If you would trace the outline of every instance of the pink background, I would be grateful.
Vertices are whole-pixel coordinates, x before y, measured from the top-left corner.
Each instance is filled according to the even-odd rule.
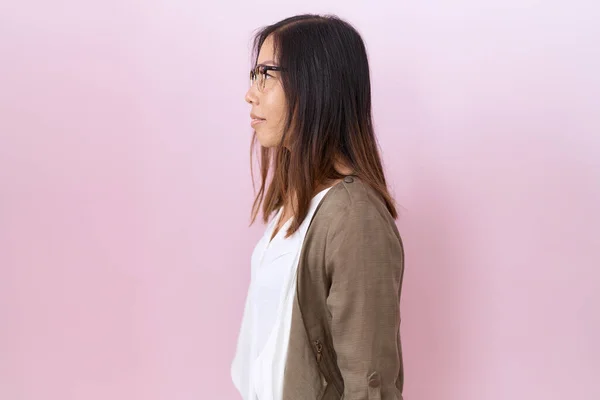
[[[0,9],[0,398],[4,400],[80,400],[133,399],[148,400],[239,399],[228,375],[249,278],[249,256],[264,227],[248,227],[252,193],[249,171],[249,107],[242,101],[248,82],[250,36],[255,28],[301,12],[334,12],[354,24],[364,36],[371,60],[375,121],[392,190],[402,208],[398,224],[405,242],[407,257],[402,307],[407,400],[600,399],[600,99],[600,8],[595,1],[447,1],[374,3],[312,0],[293,6],[277,1],[210,2],[167,0],[39,3],[7,2]]]

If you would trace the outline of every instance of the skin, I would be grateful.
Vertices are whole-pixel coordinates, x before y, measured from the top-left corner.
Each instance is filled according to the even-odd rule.
[[[253,126],[261,146],[269,148],[279,146],[283,134],[283,130],[287,113],[287,104],[280,78],[281,71],[267,71],[268,75],[265,82],[264,91],[259,91],[257,82],[249,88],[245,96],[245,101],[251,105],[251,113],[265,120]],[[270,65],[277,65],[272,36],[265,38],[258,55],[257,64]],[[281,217],[273,233],[272,239],[286,222],[294,216],[291,205],[292,195],[286,200]],[[340,179],[317,184],[315,194],[324,189],[339,183]],[[339,162],[335,162],[336,170],[346,175],[351,174],[353,170]]]
[[[285,94],[280,79],[281,72],[277,71],[267,71],[268,76],[266,78],[264,91],[260,92],[256,83],[250,87],[245,96],[245,100],[253,107],[250,112],[265,120],[254,126],[258,140],[261,146],[270,148],[279,145],[283,134],[283,129],[287,112]],[[274,61],[275,59],[272,36],[268,36],[264,42],[259,52],[257,64],[270,65],[279,65]]]

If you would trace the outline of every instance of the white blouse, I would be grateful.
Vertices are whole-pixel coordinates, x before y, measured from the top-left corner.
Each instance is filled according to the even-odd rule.
[[[287,220],[272,240],[270,240],[276,225],[281,217],[281,207],[275,217],[267,226],[264,234],[255,247],[251,259],[251,279],[245,304],[235,355],[231,365],[231,374],[233,382],[244,400],[282,400],[283,377],[290,332],[292,307],[295,294],[297,268],[303,241],[317,206],[331,187],[319,192],[312,198],[307,215],[297,231],[288,238],[283,238],[293,219]]]

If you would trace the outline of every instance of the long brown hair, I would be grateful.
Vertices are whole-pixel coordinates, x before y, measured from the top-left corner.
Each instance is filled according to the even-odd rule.
[[[260,162],[261,184],[257,195],[254,182],[253,157],[257,140],[255,131],[252,138],[250,159],[253,188],[256,195],[253,205],[250,226],[254,223],[262,204],[263,222],[267,223],[270,215],[284,205],[285,200],[293,193],[297,203],[292,202],[294,217],[285,237],[297,230],[306,216],[316,187],[320,184],[345,177],[334,168],[336,160],[349,166],[355,175],[375,189],[381,196],[393,218],[398,216],[394,202],[388,190],[372,122],[370,74],[365,46],[359,33],[348,23],[333,15],[304,14],[288,18],[260,29],[253,39],[254,67],[261,47],[268,35],[273,35],[275,53],[279,58],[279,64],[286,69],[281,78],[287,104],[287,117],[280,145],[273,148],[260,147]],[[266,182],[272,176],[268,189]]]

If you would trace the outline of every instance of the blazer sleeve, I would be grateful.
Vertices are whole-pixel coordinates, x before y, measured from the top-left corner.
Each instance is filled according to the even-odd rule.
[[[334,232],[330,232],[331,241],[327,245],[326,265],[328,266],[331,282],[327,303],[331,316],[331,332],[334,349],[337,356],[337,364],[342,376],[344,385],[343,400],[402,400],[403,370],[399,331],[400,321],[400,297],[404,266],[404,255],[402,243],[393,219],[382,215],[380,210],[370,203],[351,205],[334,225]]]

